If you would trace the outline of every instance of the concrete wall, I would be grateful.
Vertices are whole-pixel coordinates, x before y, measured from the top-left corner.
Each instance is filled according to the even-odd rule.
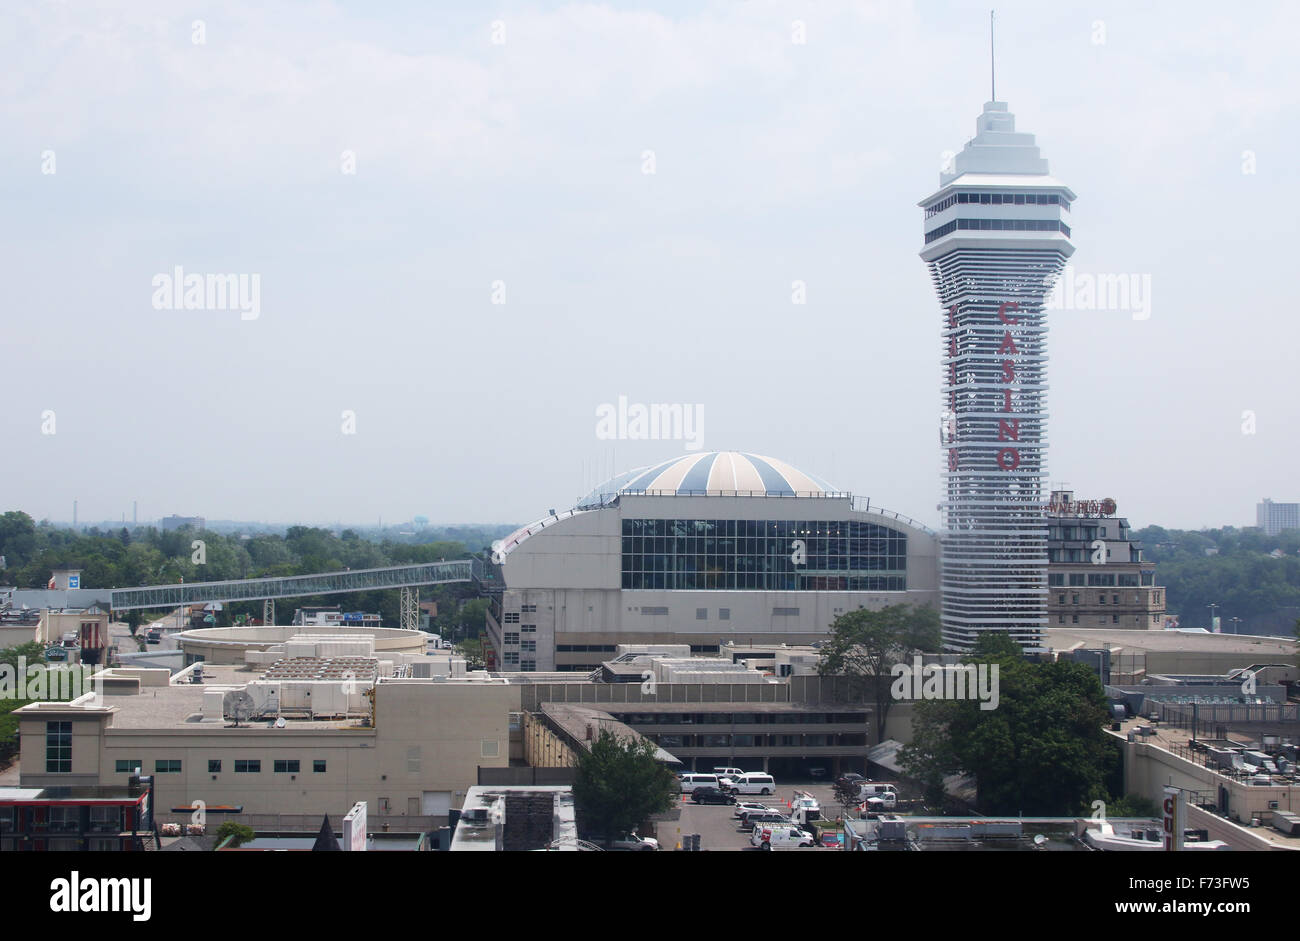
[[[37,639],[38,624],[28,624],[26,625],[0,626],[0,649],[10,648],[33,642]]]

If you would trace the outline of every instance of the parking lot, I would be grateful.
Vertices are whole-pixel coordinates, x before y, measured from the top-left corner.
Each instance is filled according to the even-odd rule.
[[[698,805],[691,801],[689,794],[683,794],[675,818],[658,822],[658,838],[664,851],[675,850],[684,835],[698,833],[701,837],[700,851],[737,851],[752,850],[749,831],[740,831],[738,822],[733,816],[735,805]],[[760,802],[782,813],[786,812],[787,804],[795,790],[807,791],[817,799],[822,808],[822,816],[833,820],[841,814],[840,806],[835,802],[832,783],[783,783],[778,780],[776,794],[765,797],[752,795],[742,796],[740,800]],[[804,848],[800,852],[822,852],[817,848]]]

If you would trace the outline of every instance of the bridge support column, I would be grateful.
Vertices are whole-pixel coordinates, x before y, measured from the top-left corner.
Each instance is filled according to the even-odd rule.
[[[414,630],[418,629],[418,614],[419,610],[418,599],[418,589],[405,587],[401,589],[400,610],[400,628]]]
[[[265,599],[263,606],[263,625],[275,625],[275,599]]]

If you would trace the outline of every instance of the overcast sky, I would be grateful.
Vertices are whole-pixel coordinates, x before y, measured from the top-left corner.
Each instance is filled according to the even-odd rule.
[[[130,3],[8,3],[0,14],[0,177],[6,289],[0,502],[40,518],[93,520],[180,515],[283,521],[527,522],[565,506],[614,472],[687,453],[685,441],[601,440],[596,410],[619,401],[700,405],[702,447],[766,453],[935,526],[940,495],[941,314],[919,252],[924,218],[915,203],[938,189],[940,164],[971,137],[989,90],[988,5],[934,2],[467,3]],[[1296,4],[1165,3],[1138,10],[1125,3],[998,3],[997,92],[1073,191],[1074,273],[1149,276],[1149,310],[1058,310],[1050,325],[1049,481],[1069,483],[1079,497],[1112,497],[1134,525],[1252,525],[1257,500],[1300,501],[1294,281],[1300,79]],[[196,273],[257,275],[258,309],[166,309],[155,277]]]

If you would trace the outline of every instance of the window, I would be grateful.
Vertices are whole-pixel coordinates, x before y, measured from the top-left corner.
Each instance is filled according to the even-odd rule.
[[[313,761],[313,773],[324,773],[327,769],[327,761],[318,759]]]
[[[182,769],[182,764],[181,760],[173,759],[160,760],[155,761],[155,774],[172,773],[180,773]]]
[[[1079,617],[1077,614],[1073,615],[1072,616],[1072,624],[1078,624],[1079,622]]]
[[[719,608],[719,620],[726,621],[730,620],[730,608]]]
[[[1116,605],[1120,604],[1120,598],[1119,594],[1114,594],[1112,597],[1112,603]]]
[[[880,524],[858,521],[685,519],[623,519],[622,524],[621,587],[632,590],[906,591],[907,534]],[[795,537],[806,542],[807,565],[794,565],[788,547]],[[639,610],[642,615],[667,614],[667,609],[644,606]]]
[[[521,613],[536,613],[537,609],[537,604],[525,604],[521,606]]]
[[[276,759],[273,763],[273,769],[275,773],[298,773],[300,768],[300,760],[294,760]]]
[[[536,624],[522,624],[521,627],[521,632],[526,633],[536,633],[537,628]]]
[[[1099,597],[1099,605],[1106,605],[1106,597],[1104,593],[1100,593],[1098,597]]]
[[[1081,573],[1071,573],[1069,576],[1069,587],[1077,587],[1085,585],[1086,581],[1085,575]]]
[[[117,759],[115,762],[115,773],[126,773],[131,774],[135,772],[137,768],[143,769],[144,765],[141,759]]]
[[[1114,624],[1118,624],[1119,622],[1119,616],[1120,615],[1116,614],[1112,616],[1112,623]]]
[[[1065,584],[1065,576],[1061,573],[1049,573],[1049,587],[1063,587]]]
[[[1058,624],[1064,624],[1065,622],[1065,616],[1063,615],[1059,615],[1058,618]]]
[[[665,606],[643,606],[641,609],[641,615],[659,616],[668,614],[668,608]]]
[[[1079,604],[1079,599],[1080,597],[1077,593],[1072,595],[1072,604],[1077,605]]]
[[[696,620],[707,620],[708,610],[707,608],[696,608]]]
[[[1062,605],[1066,603],[1066,594],[1062,593],[1058,595],[1058,604],[1062,604]]]
[[[772,616],[798,616],[800,612],[800,609],[796,607],[774,607],[772,610]]]
[[[503,654],[503,664],[508,665],[518,665],[520,657],[518,651],[505,651]]]
[[[260,760],[242,760],[236,759],[234,772],[239,773],[260,773]]]
[[[526,659],[521,662],[520,666],[521,672],[535,672],[536,668],[536,660]]]
[[[495,740],[481,740],[481,757],[492,757],[494,758],[499,756],[499,741]]]
[[[509,612],[504,614],[503,619],[503,623],[512,624],[516,624],[520,622],[520,614],[517,612]]]
[[[527,640],[521,642],[521,651],[526,652],[536,652],[537,648],[537,644],[536,640]]]
[[[208,762],[208,773],[220,773],[222,769],[222,761],[219,759],[210,759]]]
[[[505,632],[503,635],[503,644],[516,645],[520,642],[520,632]]]
[[[72,734],[70,721],[46,722],[46,773],[71,773],[72,769],[71,756]]]

